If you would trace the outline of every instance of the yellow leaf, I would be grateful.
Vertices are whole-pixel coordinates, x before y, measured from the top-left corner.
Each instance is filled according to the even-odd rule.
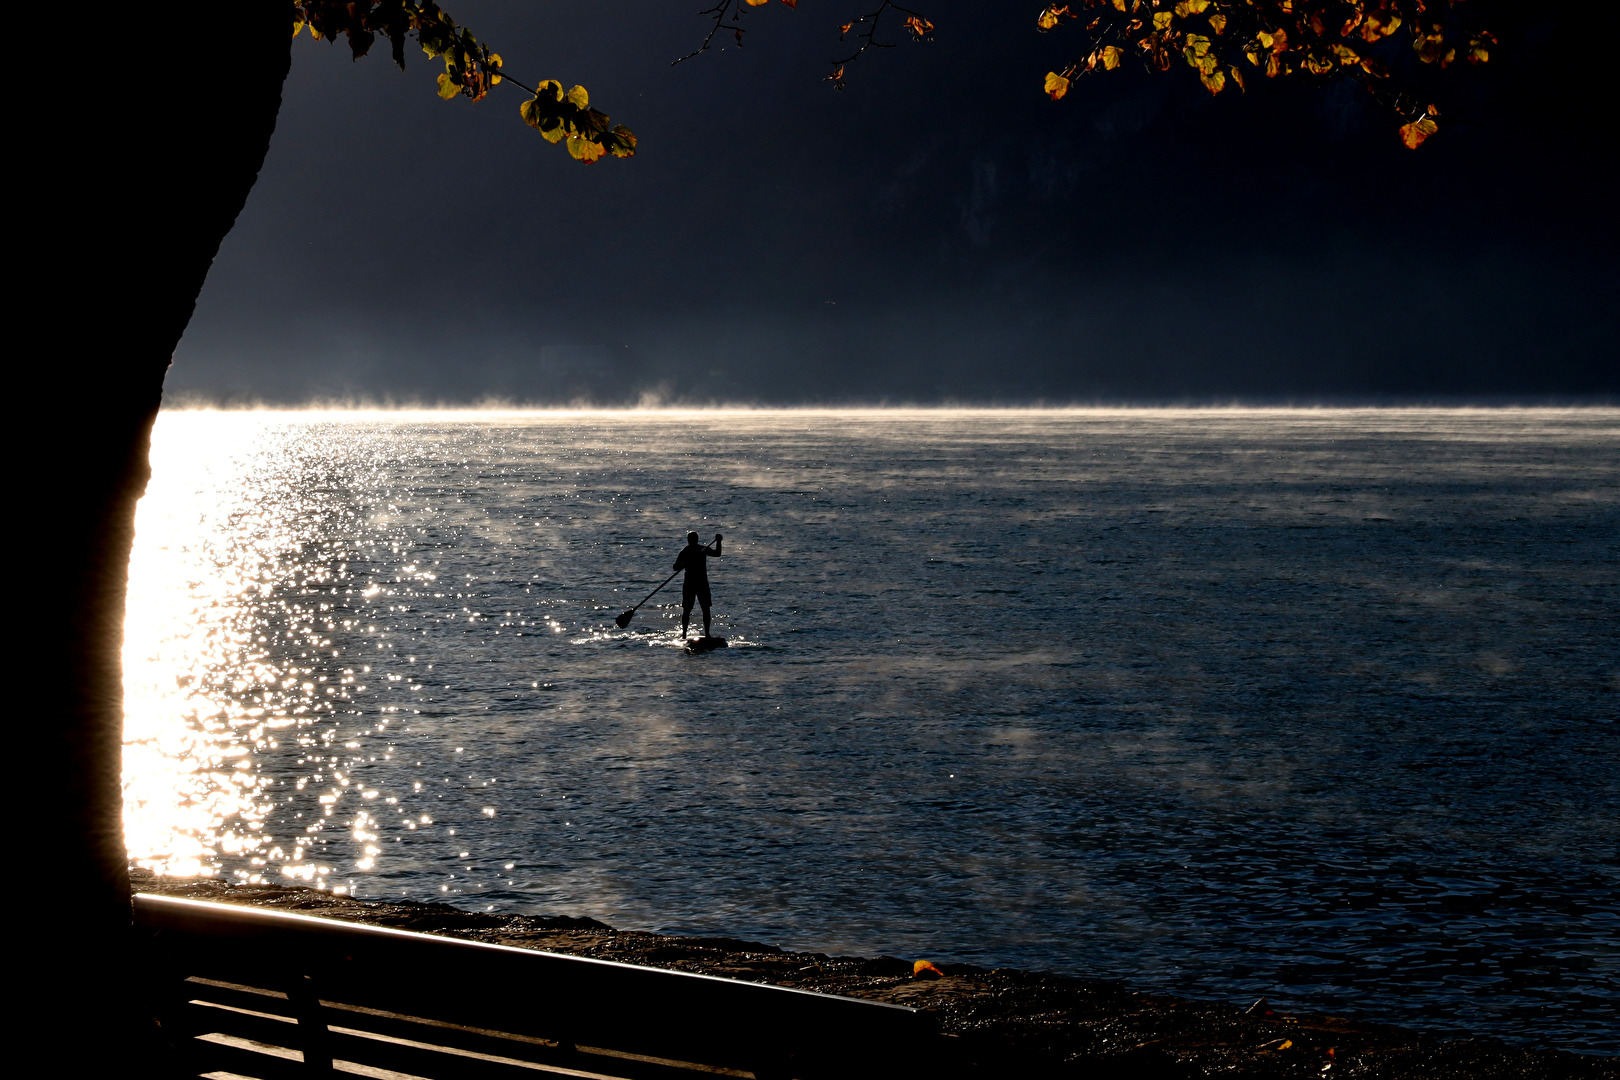
[[[1125,52],[1119,47],[1111,45],[1104,47],[1101,53],[1101,61],[1105,70],[1113,70],[1119,67]]]
[[[1049,30],[1057,25],[1061,17],[1066,15],[1073,17],[1070,7],[1066,5],[1059,7],[1055,5],[1051,5],[1041,11],[1037,21],[1039,29],[1043,31]]]
[[[1372,43],[1395,32],[1402,24],[1402,17],[1392,12],[1369,12],[1361,29],[1361,35],[1367,42]]]
[[[1233,79],[1242,91],[1246,91],[1246,85],[1241,71],[1235,66],[1231,66],[1229,69]]]
[[[1049,72],[1045,78],[1044,90],[1053,101],[1061,100],[1066,94],[1070,86],[1070,79],[1054,72]]]
[[[1261,46],[1266,49],[1272,49],[1275,39],[1272,34],[1265,31],[1260,31],[1256,33],[1256,39]]]
[[[292,37],[296,38],[302,30],[305,25],[305,20],[301,18],[295,17],[292,24]]]
[[[1153,13],[1152,22],[1153,26],[1156,31],[1161,31],[1169,28],[1173,20],[1173,13],[1169,11],[1161,11]]]
[[[1214,14],[1209,17],[1209,22],[1216,35],[1222,35],[1228,22],[1227,17],[1221,14]]]
[[[636,136],[626,127],[621,125],[615,127],[610,134],[609,151],[615,157],[629,157],[635,155],[637,144]]]
[[[573,136],[568,139],[568,150],[571,156],[585,164],[590,164],[602,157],[605,152],[604,147],[598,143],[581,137]]]
[[[1402,126],[1399,131],[1400,137],[1404,145],[1415,150],[1437,131],[1438,125],[1432,118],[1425,116],[1416,121]]]
[[[1200,79],[1204,86],[1213,94],[1218,94],[1225,86],[1225,74],[1218,70],[1201,73]]]
[[[452,81],[450,73],[442,73],[437,77],[438,95],[445,100],[449,100],[457,96],[461,88]]]
[[[1200,14],[1208,8],[1210,0],[1181,0],[1173,9],[1176,16],[1184,19],[1191,15]]]
[[[583,86],[577,85],[568,91],[565,96],[566,100],[577,108],[584,109],[588,107],[588,93]]]
[[[1114,6],[1119,12],[1124,13],[1128,11],[1127,0],[1112,0]]]

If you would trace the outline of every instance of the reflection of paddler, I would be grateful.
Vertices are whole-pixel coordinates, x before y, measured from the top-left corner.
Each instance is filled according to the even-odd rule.
[[[696,531],[687,533],[687,546],[677,555],[673,568],[676,572],[685,571],[682,592],[682,636],[684,641],[687,636],[692,606],[695,599],[701,606],[705,639],[710,637],[711,610],[712,600],[706,564],[709,556],[721,556],[723,537],[717,533],[711,545],[700,545]]]

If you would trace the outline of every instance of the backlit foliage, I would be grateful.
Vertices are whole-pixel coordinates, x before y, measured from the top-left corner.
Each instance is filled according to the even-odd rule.
[[[315,40],[345,37],[355,59],[365,56],[380,37],[389,43],[393,61],[404,70],[407,42],[413,39],[427,57],[443,61],[444,70],[437,79],[439,97],[449,100],[461,95],[477,102],[509,77],[503,74],[502,59],[430,0],[362,0],[353,3],[336,0],[296,0],[291,4],[292,32],[295,37],[307,26]],[[606,155],[626,157],[635,154],[636,138],[626,126],[610,126],[610,117],[590,107],[587,92],[581,85],[565,91],[560,83],[550,79],[537,84],[532,97],[520,106],[521,117],[551,143],[564,143],[573,159],[589,164]]]
[[[1160,72],[1185,64],[1213,95],[1233,85],[1242,91],[1247,76],[1347,77],[1356,80],[1399,116],[1401,142],[1414,150],[1438,130],[1439,109],[1400,90],[1390,72],[1398,50],[1408,47],[1420,63],[1445,68],[1457,62],[1486,63],[1496,40],[1490,32],[1470,24],[1464,0],[1073,0],[1065,4],[1049,4],[1037,16],[1037,28],[1044,32],[1069,22],[1081,24],[1089,44],[1082,59],[1045,77],[1044,90],[1055,101],[1066,96],[1074,80],[1095,71],[1111,71],[1130,61]]]

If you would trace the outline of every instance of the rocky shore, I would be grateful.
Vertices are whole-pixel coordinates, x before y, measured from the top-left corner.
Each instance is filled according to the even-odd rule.
[[[918,1071],[942,1077],[1067,1076],[1094,1078],[1313,1077],[1400,1080],[1411,1078],[1490,1080],[1553,1078],[1620,1080],[1620,1059],[1511,1047],[1493,1039],[1441,1040],[1399,1028],[1324,1016],[1282,1013],[1260,1002],[1249,1008],[1128,991],[1122,986],[1021,971],[948,964],[914,973],[914,961],[787,952],[772,946],[725,938],[672,936],[614,929],[595,920],[475,913],[440,904],[359,901],[303,887],[234,886],[212,881],[165,879],[137,870],[131,875],[137,891],[268,907],[375,925],[741,979],[905,1004],[933,1015],[941,1035],[937,1060],[918,1062]]]

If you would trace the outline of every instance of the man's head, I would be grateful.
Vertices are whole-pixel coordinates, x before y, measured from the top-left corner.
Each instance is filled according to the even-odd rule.
[[[699,542],[699,534],[694,531],[687,533],[687,541],[689,545],[697,545]]]

